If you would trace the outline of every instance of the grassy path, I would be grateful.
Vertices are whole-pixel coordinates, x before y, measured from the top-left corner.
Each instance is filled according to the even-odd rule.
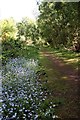
[[[45,84],[49,90],[50,90],[52,94],[52,98],[50,98],[54,100],[53,101],[57,102],[57,101],[61,103],[60,107],[57,108],[57,113],[59,117],[64,118],[78,118],[79,116],[79,96],[78,91],[79,93],[78,89],[79,81],[77,69],[75,69],[71,66],[66,64],[61,60],[58,58],[54,56],[54,54],[48,51],[49,52],[43,51],[45,52],[40,52],[41,64],[42,62],[43,67],[45,67],[46,72],[48,76],[48,82]]]

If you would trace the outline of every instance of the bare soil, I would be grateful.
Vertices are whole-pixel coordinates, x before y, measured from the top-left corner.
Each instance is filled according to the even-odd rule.
[[[79,94],[80,90],[79,89],[80,83],[79,79],[80,81],[79,71],[79,67],[75,69],[70,65],[65,64],[64,61],[56,57],[53,53],[44,51],[45,52],[41,52],[41,55],[46,58],[47,58],[48,62],[50,62],[50,66],[52,70],[51,72],[53,73],[51,75],[54,77],[53,75],[55,70],[56,71],[60,74],[56,74],[56,72],[55,71],[56,77],[57,78],[54,83],[54,79],[53,81],[51,81],[53,86],[51,88],[53,92],[52,92],[54,99],[55,97],[58,98],[63,98],[64,100],[63,104],[59,107],[57,109],[57,114],[60,118],[65,120],[66,119],[72,119],[72,118],[76,119],[80,119],[80,98]],[[44,65],[48,70],[49,68],[48,63],[44,63]],[[59,86],[58,89],[55,87]],[[61,87],[63,87],[63,91],[62,89]],[[58,85],[59,84],[61,85]]]

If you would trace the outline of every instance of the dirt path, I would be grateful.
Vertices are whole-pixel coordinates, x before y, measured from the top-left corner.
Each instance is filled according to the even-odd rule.
[[[79,105],[80,104],[79,101],[80,97],[79,96],[79,86],[80,84],[79,79],[79,75],[78,71],[79,73],[78,69],[75,70],[72,66],[68,65],[67,65],[61,60],[51,53],[49,52],[41,52],[41,55],[46,58],[47,58],[48,62],[50,62],[51,68],[52,69],[51,74],[53,77],[54,71],[58,71],[54,73],[57,75],[55,75],[57,79],[56,80],[54,83],[54,79],[50,80],[49,78],[49,83],[51,80],[51,84],[54,85],[50,88],[53,89],[53,96],[59,98],[64,99],[63,105],[58,108],[57,113],[58,111],[58,116],[64,119],[67,118],[77,118],[79,117],[80,119],[80,115],[79,112],[80,114],[79,110],[80,112]],[[49,68],[48,63],[47,66],[45,62],[44,65],[48,70]]]

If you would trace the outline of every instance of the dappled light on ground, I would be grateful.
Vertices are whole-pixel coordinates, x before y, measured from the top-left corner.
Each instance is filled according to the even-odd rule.
[[[71,64],[69,64],[69,65],[64,62],[62,62],[64,61],[57,56],[58,55],[52,54],[46,49],[41,52],[40,51],[41,56],[44,56],[42,57],[41,58],[42,64],[45,68],[46,72],[48,76],[48,81],[45,86],[47,86],[47,88],[51,91],[52,95],[52,99],[55,101],[60,101],[61,105],[57,111],[58,115],[62,118],[64,119],[65,117],[68,118],[75,118],[75,119],[79,117],[78,113],[79,111],[79,100],[78,87],[79,81],[78,70],[71,66]],[[76,67],[77,69],[77,66]]]
[[[66,64],[76,63],[74,62],[78,63],[78,58],[72,58],[74,59],[63,60],[67,63]]]

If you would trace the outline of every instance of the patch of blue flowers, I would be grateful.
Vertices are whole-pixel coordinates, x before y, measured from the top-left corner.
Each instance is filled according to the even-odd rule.
[[[27,59],[19,57],[17,58],[9,59],[9,60],[6,64],[3,70],[2,75],[2,105],[1,112],[2,110],[1,120],[50,120],[56,118],[54,110],[55,106],[52,102],[47,102],[47,97],[45,93],[46,91],[43,90],[42,85],[37,79],[38,79],[36,72],[37,72],[38,66],[38,60],[31,59],[25,60]]]

